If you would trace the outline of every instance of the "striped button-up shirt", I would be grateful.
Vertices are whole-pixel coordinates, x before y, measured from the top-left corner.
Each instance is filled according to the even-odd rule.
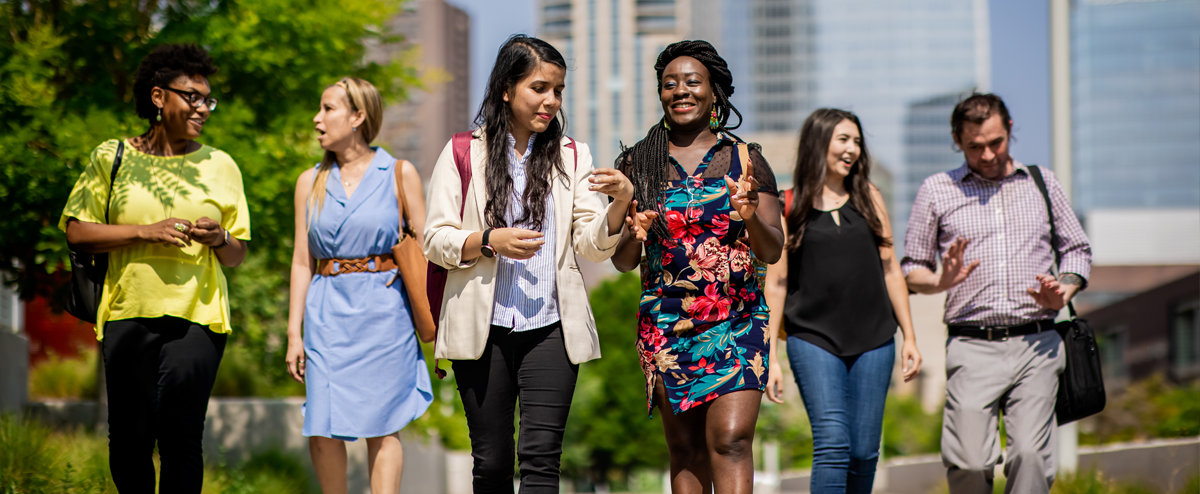
[[[545,242],[531,259],[520,260],[499,256],[492,324],[498,326],[511,328],[515,331],[524,331],[544,327],[559,321],[555,272],[555,222],[553,194],[548,192],[542,231]],[[515,151],[515,137],[508,135],[508,154],[509,172],[513,180],[513,188],[506,214],[506,223],[514,227],[530,228],[530,225],[515,225],[514,222],[522,216],[524,211],[522,200],[527,183],[526,166],[538,134],[534,133],[530,138],[523,156],[518,156]]]
[[[1054,261],[1050,228],[1044,200],[1027,167],[1014,160],[1014,173],[997,181],[988,180],[971,171],[967,165],[928,177],[920,187],[910,216],[905,242],[906,255],[900,264],[905,275],[918,267],[933,271],[952,243],[960,237],[970,240],[963,257],[966,265],[978,259],[981,264],[962,283],[948,290],[944,319],[947,324],[981,326],[1011,326],[1056,317],[1056,311],[1040,307],[1026,291],[1027,287],[1038,289],[1037,274],[1050,274]],[[1060,272],[1077,274],[1086,280],[1090,274],[1091,252],[1088,240],[1053,172],[1040,167],[1052,202],[1058,237],[1053,240],[1062,254]]]

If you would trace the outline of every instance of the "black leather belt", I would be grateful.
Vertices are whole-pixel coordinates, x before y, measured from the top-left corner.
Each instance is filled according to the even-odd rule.
[[[949,325],[948,330],[949,336],[956,336],[976,338],[991,341],[1006,341],[1008,338],[1035,334],[1055,328],[1054,321],[1047,319],[1016,326],[981,326]]]

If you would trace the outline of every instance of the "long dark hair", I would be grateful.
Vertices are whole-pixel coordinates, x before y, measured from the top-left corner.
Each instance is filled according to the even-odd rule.
[[[666,216],[661,203],[661,194],[667,188],[669,168],[669,134],[665,117],[649,129],[645,137],[631,148],[623,147],[615,165],[626,173],[635,187],[635,196],[639,210],[655,210],[660,214],[650,229],[661,238],[671,238],[664,220]],[[734,93],[732,75],[727,64],[710,43],[700,40],[688,40],[669,44],[659,56],[654,67],[657,75],[659,93],[661,94],[663,73],[668,64],[677,58],[687,56],[694,58],[703,64],[710,73],[709,81],[715,96],[714,106],[718,113],[719,130],[735,129],[740,126],[742,119],[740,112],[733,106],[729,99]],[[727,126],[729,116],[738,115],[738,125]]]
[[[843,183],[855,208],[863,215],[879,246],[892,246],[891,238],[884,237],[882,223],[871,195],[871,184],[869,178],[872,165],[861,123],[856,115],[847,111],[827,108],[814,111],[806,120],[801,129],[797,160],[794,171],[794,184],[793,197],[786,218],[789,238],[784,248],[792,252],[800,246],[814,199],[822,192],[827,170],[826,157],[835,127],[844,120],[850,120],[856,125],[862,139],[860,154]]]
[[[552,45],[540,39],[519,34],[510,37],[500,49],[488,82],[487,89],[474,124],[484,127],[487,161],[485,165],[487,190],[485,218],[489,228],[508,227],[505,217],[513,191],[513,180],[509,172],[507,135],[512,131],[512,113],[510,105],[503,100],[504,94],[543,63],[549,63],[566,69],[565,59]],[[566,118],[560,107],[559,116],[551,121],[546,131],[537,134],[527,165],[527,184],[522,197],[523,213],[513,224],[528,224],[535,230],[543,229],[546,210],[546,198],[550,188],[551,172],[555,171],[561,176],[566,177],[561,151],[561,140],[565,134]]]

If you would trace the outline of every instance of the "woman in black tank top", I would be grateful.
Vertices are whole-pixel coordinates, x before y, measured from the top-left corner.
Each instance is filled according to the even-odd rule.
[[[905,339],[900,352],[905,382],[916,377],[921,363],[910,316],[907,287],[893,248],[890,225],[880,191],[868,181],[871,164],[863,139],[860,121],[853,113],[832,109],[819,109],[806,120],[802,128],[793,189],[783,194],[787,240],[781,261],[769,267],[764,295],[771,309],[770,330],[779,336],[781,329],[786,332],[788,358],[812,425],[814,452],[811,493],[870,493],[879,454],[883,412],[896,354],[894,335],[899,325]]]

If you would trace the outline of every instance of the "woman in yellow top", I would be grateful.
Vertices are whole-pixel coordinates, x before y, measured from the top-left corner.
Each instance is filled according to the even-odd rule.
[[[161,461],[159,493],[200,493],[203,474],[201,443],[207,404],[231,326],[226,281],[221,266],[237,267],[246,257],[250,221],[240,171],[228,154],[196,142],[216,103],[206,78],[217,70],[207,52],[193,45],[162,45],[142,60],[135,77],[134,94],[138,116],[149,120],[151,126],[143,135],[123,141],[110,140],[97,147],[71,194],[59,223],[74,250],[109,254],[109,264],[97,315],[97,338],[101,340],[109,402],[110,464],[113,480],[120,492],[155,493],[155,471],[151,456],[157,443]],[[109,180],[116,156],[121,155],[115,180]]]

